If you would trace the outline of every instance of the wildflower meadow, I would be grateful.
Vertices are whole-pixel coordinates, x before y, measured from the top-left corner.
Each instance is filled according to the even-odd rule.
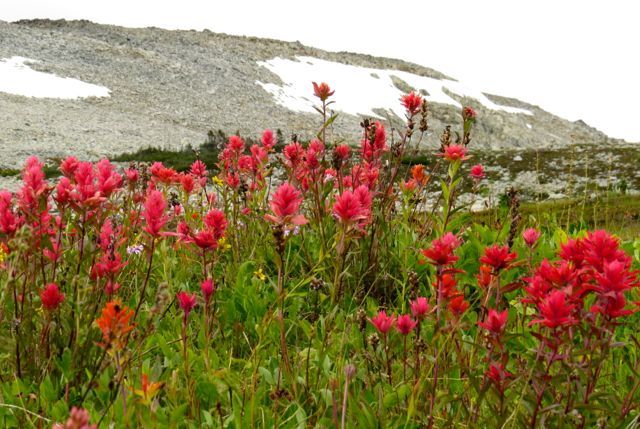
[[[10,428],[431,428],[630,428],[640,426],[639,262],[640,242],[581,224],[561,225],[549,218],[521,215],[517,190],[510,191],[504,211],[487,219],[468,209],[484,193],[487,167],[473,162],[473,130],[482,120],[470,106],[462,109],[458,122],[442,130],[430,130],[428,102],[413,92],[399,99],[407,114],[402,128],[365,118],[360,142],[333,141],[330,124],[339,119],[330,107],[337,96],[327,83],[309,86],[317,102],[318,132],[309,142],[294,136],[282,142],[268,129],[250,145],[240,136],[230,136],[213,166],[197,159],[187,171],[177,171],[160,163],[117,165],[106,159],[93,163],[69,157],[59,162],[59,176],[45,179],[44,162],[33,156],[25,161],[18,192],[0,191],[0,324],[0,426]],[[428,151],[424,163],[405,162],[424,149],[420,144],[426,132],[439,132],[441,147]]]

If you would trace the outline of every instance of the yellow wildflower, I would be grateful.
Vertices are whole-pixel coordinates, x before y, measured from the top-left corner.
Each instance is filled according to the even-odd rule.
[[[231,247],[231,246],[227,241],[225,237],[223,237],[218,240],[218,248],[222,250],[222,251],[226,251],[230,249]]]
[[[264,281],[266,280],[266,276],[263,272],[262,268],[259,268],[258,270],[254,272],[254,276],[258,278],[259,280]]]
[[[215,185],[221,186],[225,183],[224,182],[220,177],[216,176],[212,176],[212,180]]]

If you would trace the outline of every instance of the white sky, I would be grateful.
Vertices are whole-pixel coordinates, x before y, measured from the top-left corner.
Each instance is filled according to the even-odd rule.
[[[154,26],[172,29],[209,29],[213,31],[289,40],[329,50],[344,50],[405,59],[436,69],[483,91],[519,98],[571,120],[582,119],[612,136],[640,142],[640,1],[634,0],[421,0],[366,0],[272,0],[268,1],[226,0],[0,0],[0,19],[8,21],[37,17],[77,19],[134,27]]]

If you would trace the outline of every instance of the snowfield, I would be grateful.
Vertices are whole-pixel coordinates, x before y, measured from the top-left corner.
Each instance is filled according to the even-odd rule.
[[[29,97],[42,98],[73,99],[89,97],[108,97],[110,90],[105,87],[84,82],[78,79],[61,77],[54,74],[46,73],[31,69],[27,64],[37,62],[36,60],[15,56],[8,59],[0,59],[0,92]]]
[[[259,65],[268,69],[282,80],[282,85],[257,81],[255,82],[272,95],[277,103],[293,111],[314,113],[313,106],[318,102],[313,100],[311,82],[327,82],[336,93],[333,109],[349,114],[379,117],[373,109],[388,109],[401,118],[406,114],[398,101],[404,93],[393,84],[392,76],[397,77],[419,91],[426,92],[425,97],[428,101],[462,107],[459,103],[446,92],[474,99],[489,109],[519,114],[532,115],[531,111],[513,107],[500,105],[493,102],[480,91],[468,87],[457,81],[431,78],[397,70],[377,69],[350,65],[304,56],[299,56],[294,60],[277,57],[267,61],[259,61]]]

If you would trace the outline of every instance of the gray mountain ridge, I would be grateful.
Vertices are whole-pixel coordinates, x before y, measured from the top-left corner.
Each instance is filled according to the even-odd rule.
[[[254,82],[282,83],[279,77],[257,63],[278,57],[293,59],[298,56],[307,56],[354,65],[403,71],[438,79],[453,79],[435,70],[401,60],[344,52],[329,52],[297,43],[201,31],[167,30],[156,28],[127,28],[84,21],[47,20],[25,20],[12,23],[0,21],[0,59],[21,56],[40,61],[30,65],[33,69],[108,87],[111,92],[110,97],[72,100],[43,99],[0,93],[0,168],[20,166],[26,157],[36,154],[44,158],[57,158],[71,154],[88,159],[111,156],[149,146],[172,148],[201,144],[209,129],[255,136],[266,128],[281,129],[285,136],[296,132],[303,140],[314,136],[321,124],[320,115],[294,112],[277,104],[272,95]],[[486,108],[476,100],[464,98],[448,93],[454,99],[477,110],[478,120],[472,143],[472,148],[489,150],[560,148],[576,145],[625,145],[625,141],[611,138],[581,121],[572,122],[551,114],[536,106],[508,97],[486,94],[495,104],[529,109],[534,115],[515,114]],[[436,147],[440,131],[448,124],[459,126],[459,108],[447,104],[430,103],[430,132],[424,141],[427,146]],[[328,134],[332,141],[360,142],[360,118],[341,113]],[[394,126],[402,127],[402,119],[389,112],[382,112]],[[395,85],[404,91],[407,84],[399,80]],[[312,87],[309,81],[309,94],[311,98]]]

